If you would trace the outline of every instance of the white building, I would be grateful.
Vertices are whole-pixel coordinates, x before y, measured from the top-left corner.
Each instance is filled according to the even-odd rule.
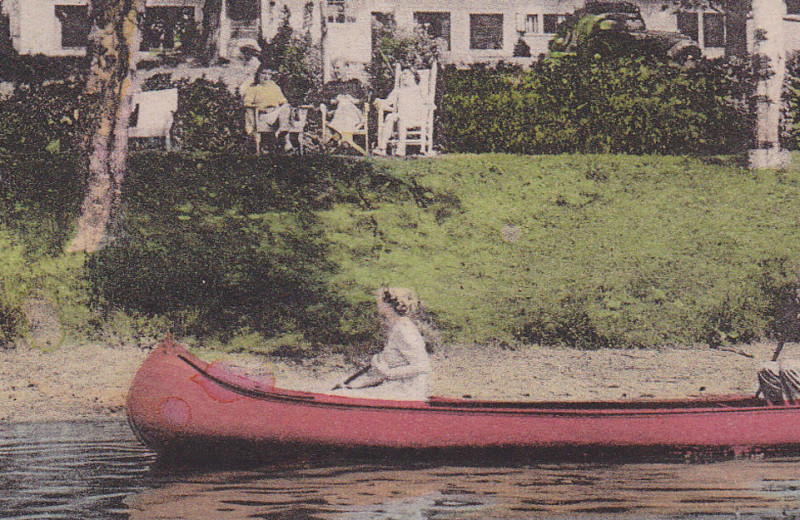
[[[307,31],[323,42],[327,61],[341,57],[349,61],[369,62],[372,46],[373,22],[391,22],[402,28],[413,28],[417,23],[444,42],[446,60],[455,63],[488,62],[512,58],[515,46],[520,38],[527,44],[533,57],[545,52],[556,27],[566,14],[582,6],[585,0],[223,0],[217,41],[220,57],[236,58],[240,47],[254,44],[260,34],[268,39],[273,36],[287,11],[294,29]],[[13,46],[22,54],[43,54],[51,56],[73,56],[84,54],[89,27],[87,0],[2,0],[2,9],[9,18]],[[636,0],[649,30],[681,31],[697,40],[709,57],[723,55],[729,36],[737,29],[723,13],[711,10],[681,11],[658,0]],[[144,52],[177,51],[202,21],[205,0],[143,0],[142,39]],[[800,0],[788,0],[789,15],[784,19],[788,50],[800,50]]]

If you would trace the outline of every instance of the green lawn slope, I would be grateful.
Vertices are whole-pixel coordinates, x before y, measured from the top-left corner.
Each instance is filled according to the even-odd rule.
[[[675,343],[747,341],[763,334],[770,322],[774,292],[797,261],[800,243],[797,169],[787,172],[755,172],[678,157],[453,155],[429,160],[380,162],[376,164],[431,190],[429,205],[422,207],[413,201],[386,201],[365,209],[343,204],[323,213],[327,237],[334,244],[330,257],[340,268],[333,280],[340,290],[357,292],[384,283],[414,287],[444,325],[459,340],[513,339],[584,346],[651,346]]]
[[[411,287],[419,293],[449,341],[485,343],[524,341],[594,348],[750,341],[768,334],[782,290],[794,279],[800,255],[799,167],[781,172],[752,172],[732,164],[681,157],[602,155],[517,156],[511,155],[453,155],[417,160],[362,160],[312,156],[284,158],[145,153],[133,155],[124,190],[124,216],[109,247],[86,258],[64,257],[60,250],[81,198],[73,183],[55,182],[56,170],[37,169],[37,184],[7,169],[2,211],[0,281],[6,289],[0,307],[0,325],[6,340],[23,329],[20,309],[27,291],[46,292],[59,305],[64,326],[77,335],[110,328],[123,335],[158,335],[171,330],[180,336],[227,343],[238,349],[365,343],[378,339],[370,293],[381,284]]]

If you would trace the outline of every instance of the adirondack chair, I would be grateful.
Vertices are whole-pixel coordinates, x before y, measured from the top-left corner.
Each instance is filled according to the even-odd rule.
[[[409,146],[418,146],[420,155],[433,155],[433,139],[436,85],[437,77],[437,66],[435,62],[430,69],[417,71],[419,78],[418,86],[422,94],[420,101],[422,105],[416,117],[412,120],[404,119],[404,114],[398,112],[398,103],[392,99],[394,93],[401,91],[403,72],[399,63],[395,69],[395,88],[387,100],[378,100],[376,104],[378,108],[378,146],[375,151],[379,154],[386,154],[389,148],[393,149],[395,155],[405,156]]]
[[[336,138],[340,144],[347,145],[363,155],[369,155],[369,116],[370,106],[369,102],[365,100],[361,100],[356,105],[361,111],[361,123],[355,127],[353,132],[345,131],[336,127],[334,122],[335,116],[335,111],[331,111],[327,105],[323,103],[320,107],[322,126],[321,130],[323,143],[327,143]],[[363,146],[355,141],[356,137],[363,138]]]
[[[166,150],[172,150],[171,132],[174,121],[174,114],[177,110],[178,104],[178,88],[161,90],[137,92],[132,95],[132,112],[131,125],[128,130],[129,138],[163,138]]]

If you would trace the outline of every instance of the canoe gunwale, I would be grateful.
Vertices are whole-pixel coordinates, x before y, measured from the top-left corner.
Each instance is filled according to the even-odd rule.
[[[177,357],[205,378],[227,390],[252,399],[287,402],[303,406],[346,408],[354,408],[362,410],[375,409],[395,412],[408,411],[424,411],[433,413],[496,414],[510,414],[552,416],[604,417],[617,415],[640,416],[680,413],[763,412],[767,413],[780,410],[799,410],[800,405],[769,406],[764,400],[751,396],[713,396],[691,399],[635,400],[623,401],[473,401],[469,400],[431,397],[428,401],[397,401],[377,399],[354,398],[298,391],[289,391],[276,387],[273,392],[242,387],[211,374],[187,356],[178,353]]]

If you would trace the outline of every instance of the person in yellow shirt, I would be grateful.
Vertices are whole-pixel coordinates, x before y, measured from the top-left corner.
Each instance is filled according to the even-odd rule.
[[[281,89],[274,81],[272,71],[262,66],[256,73],[254,83],[244,90],[243,102],[246,109],[245,128],[248,134],[256,133],[256,142],[260,142],[260,135],[256,130],[257,122],[274,130],[276,139],[280,138],[281,133],[285,133],[285,149],[291,151],[292,147],[288,132],[291,114],[291,107]]]

